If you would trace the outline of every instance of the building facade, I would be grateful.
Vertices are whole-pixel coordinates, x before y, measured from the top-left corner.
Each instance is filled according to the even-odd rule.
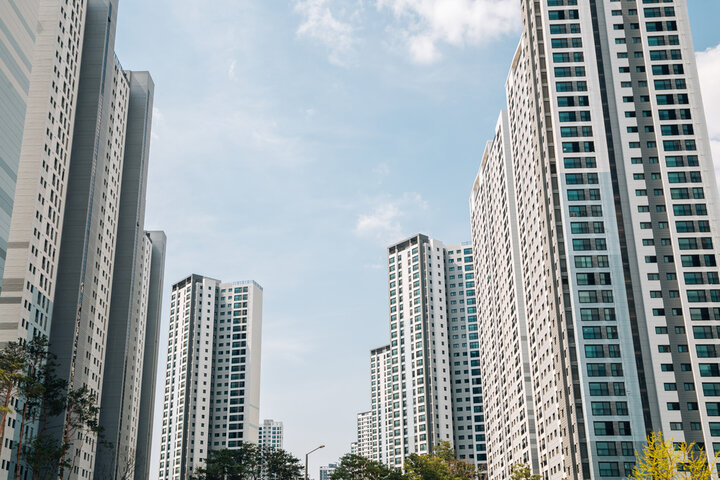
[[[472,245],[469,242],[445,246],[445,276],[447,299],[449,358],[451,371],[452,389],[453,444],[457,458],[476,465],[479,469],[485,469],[486,455],[485,424],[481,378],[480,354],[477,311],[475,293],[476,282],[474,269]]]
[[[17,5],[6,2],[0,3],[0,16],[3,22],[3,28],[0,34],[0,48],[4,54],[0,56],[0,109],[3,113],[0,130],[0,290],[2,286],[2,280],[8,245],[8,238],[13,207],[28,101],[35,41],[37,32],[35,27],[38,21],[39,5],[38,0],[30,0]]]
[[[137,440],[135,450],[136,454],[134,464],[135,480],[144,480],[149,478],[150,473],[155,401],[157,372],[160,336],[160,330],[162,319],[162,302],[164,287],[164,271],[167,239],[165,233],[161,231],[146,231],[152,246],[152,251],[150,265],[150,279],[148,289],[148,298],[147,313],[145,321],[144,351],[142,367],[142,378],[137,429]]]
[[[392,404],[391,369],[390,344],[371,350],[370,356],[371,402],[371,435],[370,439],[371,445],[371,459],[384,464],[388,464],[388,456],[391,449],[389,434],[392,424],[391,408]]]
[[[395,468],[401,468],[405,459],[410,453],[429,454],[440,441],[448,441],[454,446],[457,457],[484,469],[485,455],[484,420],[480,374],[473,256],[470,244],[445,245],[424,235],[417,235],[388,248],[388,266],[390,302],[390,345],[371,350],[371,406],[366,448],[359,431],[358,452]]]
[[[528,464],[535,472],[539,468],[537,450],[527,330],[525,322],[525,294],[520,265],[520,227],[518,222],[511,159],[507,112],[502,112],[497,125],[494,139],[488,143],[473,187],[470,203],[477,286],[478,327],[481,355],[478,359],[481,371],[489,373],[482,377],[485,403],[485,430],[487,442],[487,471],[502,478],[510,478],[510,467],[520,463]]]
[[[519,426],[520,441],[506,443],[501,461],[490,467],[490,478],[504,478],[507,462],[523,457],[546,478],[623,478],[632,472],[635,451],[642,446],[646,432],[662,430],[672,442],[699,442],[710,452],[720,450],[720,423],[713,421],[719,405],[716,324],[720,297],[717,289],[717,191],[700,93],[685,1],[643,2],[552,0],[541,2],[522,1],[523,33],[507,82],[508,112],[487,152],[471,198],[474,243],[496,251],[493,259],[479,253],[476,269],[484,275],[513,278],[492,301],[479,288],[478,301],[501,314],[500,331],[483,343],[496,359],[502,346],[497,336],[527,336],[527,357],[523,347],[513,355],[526,381],[515,380],[517,391],[492,381],[493,370],[487,370],[486,396],[490,410],[520,397],[520,391],[532,387],[523,404],[516,404],[510,424]],[[488,225],[490,215],[505,219],[523,231],[515,242],[513,230],[500,231]],[[488,411],[488,419],[500,425],[503,411]],[[488,454],[503,446],[493,437]],[[501,270],[494,263],[501,257],[509,260]],[[506,176],[505,189],[498,187],[497,176]],[[498,434],[493,422],[487,435]],[[534,416],[535,432],[531,423],[523,415]]]
[[[148,72],[125,72],[130,88],[120,197],[117,220],[117,237],[113,273],[107,337],[114,340],[107,343],[104,365],[100,422],[104,429],[104,437],[113,443],[114,449],[100,449],[96,463],[96,472],[105,471],[121,478],[132,478],[135,472],[139,423],[145,349],[144,345],[148,327],[147,322],[150,305],[150,284],[152,276],[152,263],[155,247],[150,236],[144,231],[145,201],[152,111],[153,83]],[[159,246],[164,249],[164,237]]]
[[[357,454],[369,459],[373,459],[374,457],[372,441],[373,427],[372,414],[371,410],[366,412],[357,413]]]
[[[321,466],[319,470],[319,480],[330,480],[330,478],[335,471],[338,467],[338,464],[337,464],[332,463],[325,466]]]
[[[4,27],[0,36],[0,44],[5,47],[0,64],[0,101],[3,105],[3,123],[0,135],[0,269],[0,343],[29,340],[37,335],[49,336],[55,292],[64,209],[66,198],[71,146],[74,131],[86,5],[85,0],[53,1],[30,1],[24,2],[0,2],[0,12]],[[0,469],[15,472],[14,448],[3,448],[0,458]],[[16,445],[20,434],[11,418],[3,434],[9,445]],[[26,475],[24,466],[20,465],[19,474]]]
[[[198,467],[203,465],[210,449],[236,448],[243,442],[258,444],[260,371],[262,320],[262,287],[253,281],[226,283],[207,277],[192,275],[172,286],[169,335],[160,450],[160,479],[185,479]]]
[[[158,322],[164,262],[164,233],[156,246],[143,230],[153,84],[148,74],[125,72],[114,55],[117,0],[1,1],[0,5],[0,101],[4,114],[0,137],[0,337],[0,343],[40,336],[49,337],[51,352],[59,358],[56,374],[76,390],[86,386],[101,411],[100,423],[113,446],[102,446],[90,431],[73,436],[66,460],[73,466],[62,473],[68,478],[129,478],[133,476],[138,431],[153,427],[138,425],[144,352],[157,348],[156,341],[144,348],[148,318]],[[2,467],[28,477],[26,466],[13,463],[19,433],[11,426],[5,430],[6,447],[2,453]],[[50,419],[45,434],[63,436],[64,417]],[[25,444],[35,438],[38,425],[28,424],[23,440]],[[133,275],[116,274],[115,265],[119,261],[130,267]],[[125,220],[133,234],[122,239],[118,224]],[[123,215],[120,199],[123,190],[130,206]],[[124,302],[133,309],[122,312],[110,306]],[[118,451],[125,451],[125,468],[118,467]],[[106,350],[108,335],[114,338],[112,355]],[[112,382],[102,381],[109,363]],[[130,175],[125,167],[144,166]],[[110,391],[107,402],[101,403],[104,391]],[[14,409],[23,410],[18,400]],[[97,456],[106,457],[96,465]]]
[[[429,454],[440,441],[453,441],[451,383],[448,353],[445,274],[444,258],[445,252],[442,243],[423,235],[417,235],[388,248],[390,317],[391,405],[392,424],[388,436],[392,446],[388,456],[390,466],[401,467],[406,457],[412,453]]]
[[[269,448],[273,450],[278,450],[283,449],[283,423],[281,422],[270,419],[265,419],[259,429],[259,446]]]

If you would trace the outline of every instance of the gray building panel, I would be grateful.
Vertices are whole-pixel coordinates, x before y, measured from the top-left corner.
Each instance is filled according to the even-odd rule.
[[[58,277],[49,347],[58,357],[58,375],[68,380],[71,389],[86,385],[101,403],[106,346],[112,320],[110,313],[121,186],[129,89],[129,84],[114,54],[117,0],[88,0],[85,37],[79,81],[75,130],[72,144],[62,242],[59,254]],[[70,476],[81,478],[93,475],[96,454],[108,448],[97,444],[94,437],[75,444],[70,450],[76,454],[72,460],[77,467]]]
[[[135,468],[135,480],[145,480],[149,478],[150,472],[155,393],[156,389],[158,354],[160,339],[160,330],[162,319],[162,305],[164,272],[167,240],[164,231],[151,231],[146,233],[152,242],[151,272],[148,297],[144,360],[142,376],[142,392],[140,400],[140,414],[138,426]]]
[[[27,97],[32,66],[29,60],[32,56],[35,40],[34,31],[24,28],[30,23],[37,24],[38,6],[37,0],[23,1],[22,10],[10,0],[1,0],[0,5],[0,113],[0,188],[0,289],[2,289],[2,280],[7,252],[7,246],[14,200],[27,105]]]
[[[136,312],[137,305],[145,303],[143,299],[148,293],[142,291],[144,269],[143,253],[145,198],[154,85],[148,72],[125,72],[130,81],[130,91],[122,179],[111,303],[107,337],[114,340],[107,343],[106,351],[100,422],[107,440],[112,442],[112,448],[99,449],[96,461],[96,474],[102,471],[117,476],[130,467],[127,457],[135,451],[134,440],[129,438],[129,444],[122,435],[123,428],[137,429],[136,425],[128,426],[128,422],[136,422],[137,418],[127,414],[126,390],[127,386],[123,380],[129,369],[133,370],[135,361],[142,362],[142,355],[128,355],[135,350],[133,330],[138,322],[144,327],[147,311]]]
[[[110,65],[114,45],[115,29],[114,23],[107,18],[118,10],[111,8],[105,0],[90,0],[88,4],[77,104],[75,128],[72,144],[62,243],[60,250],[55,307],[53,313],[54,319],[51,336],[52,349],[58,357],[58,374],[70,378],[71,363],[75,336],[86,337],[88,332],[76,332],[76,317],[90,314],[89,295],[83,295],[85,286],[90,287],[92,278],[87,281],[88,263],[94,256],[92,245],[98,239],[97,222],[91,220],[98,213],[94,210],[94,191],[98,189],[96,172],[104,168],[106,137],[108,118],[102,113],[109,108],[110,97],[101,95],[105,88],[100,82],[112,80],[103,73]]]

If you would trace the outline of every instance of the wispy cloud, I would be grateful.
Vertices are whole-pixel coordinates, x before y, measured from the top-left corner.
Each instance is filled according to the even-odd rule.
[[[696,53],[699,76],[708,128],[715,165],[716,177],[720,185],[720,91],[717,87],[717,79],[720,78],[720,44],[701,52]]]
[[[314,39],[325,45],[329,52],[329,59],[331,63],[343,66],[348,64],[348,58],[356,41],[354,37],[354,27],[348,22],[339,20],[330,7],[328,0],[295,0],[295,10],[303,17],[303,21],[298,28],[297,35]]]
[[[428,207],[427,203],[419,193],[405,193],[402,197],[395,199],[384,199],[376,203],[369,213],[360,214],[357,219],[354,230],[355,234],[362,237],[371,238],[383,245],[388,245],[400,239],[408,234],[402,221],[426,211]]]
[[[438,61],[442,56],[438,45],[443,43],[457,47],[463,47],[467,45],[482,45],[499,39],[508,34],[518,32],[520,25],[519,1],[515,0],[377,0],[377,5],[379,10],[390,9],[399,25],[399,31],[412,60],[417,63],[426,64]]]

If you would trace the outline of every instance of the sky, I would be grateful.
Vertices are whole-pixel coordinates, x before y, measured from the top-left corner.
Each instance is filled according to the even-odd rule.
[[[500,108],[505,107],[504,82],[520,33],[519,0],[120,0],[116,51],[125,70],[150,70],[156,85],[145,228],[165,230],[168,240],[158,385],[164,385],[170,286],[193,272],[226,281],[254,279],[264,287],[260,416],[284,422],[286,449],[304,461],[304,454],[322,443],[327,447],[311,455],[310,476],[317,479],[319,466],[333,462],[348,451],[356,436],[356,414],[370,409],[369,350],[388,342],[388,302],[385,263],[387,246],[419,231],[448,243],[470,240],[468,198],[486,141],[492,137]],[[720,33],[715,20],[720,16],[719,0],[688,0],[709,127],[716,159],[720,159]],[[160,434],[156,420],[151,479],[157,478]],[[156,419],[161,415],[161,395],[156,403]]]

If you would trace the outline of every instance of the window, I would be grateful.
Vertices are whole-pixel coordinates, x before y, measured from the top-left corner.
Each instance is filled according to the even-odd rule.
[[[620,475],[618,462],[598,462],[599,473],[601,477],[619,477]]]
[[[596,443],[596,450],[598,456],[617,456],[616,442],[600,442],[600,441]]]
[[[594,422],[594,430],[596,435],[601,436],[605,436],[614,435],[614,429],[613,422]]]

